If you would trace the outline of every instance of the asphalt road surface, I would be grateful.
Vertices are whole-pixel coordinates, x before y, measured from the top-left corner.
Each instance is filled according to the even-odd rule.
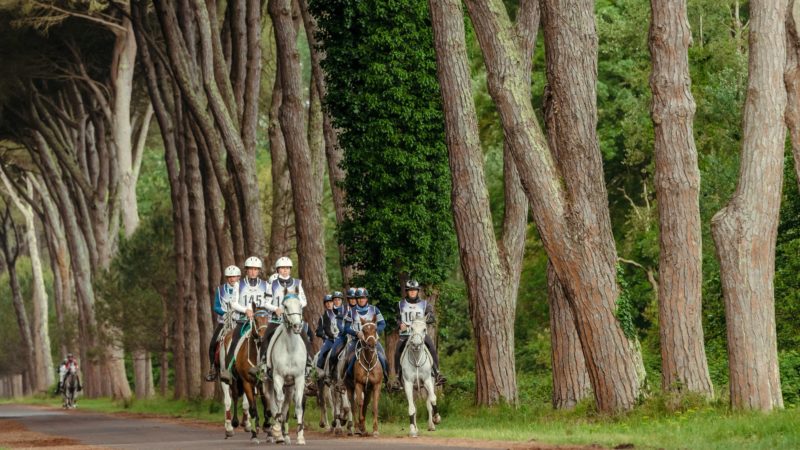
[[[209,425],[184,423],[174,421],[93,413],[76,410],[67,411],[20,405],[0,405],[0,429],[10,427],[12,423],[21,424],[30,431],[60,438],[67,438],[85,445],[107,448],[134,449],[207,449],[254,448],[268,445],[263,433],[258,434],[262,444],[256,446],[249,441],[250,433],[245,433],[237,429],[235,436],[226,440],[221,426],[217,429]],[[497,448],[496,444],[490,447],[452,446],[443,447],[441,443],[432,444],[421,440],[393,438],[340,438],[318,433],[306,432],[307,449],[374,449],[379,446],[381,450],[400,449],[441,450],[448,448]],[[290,437],[295,438],[294,429]]]

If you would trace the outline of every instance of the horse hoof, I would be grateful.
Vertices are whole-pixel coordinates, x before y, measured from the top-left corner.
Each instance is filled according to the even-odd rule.
[[[428,427],[428,431],[436,431],[436,427],[433,425],[432,425]]]
[[[436,424],[440,424],[441,422],[441,417],[438,413],[434,416],[433,421],[433,423]]]
[[[304,438],[298,438],[297,443],[297,445],[306,445],[306,442]]]
[[[227,439],[234,436],[234,435],[233,431],[226,430],[225,434],[225,438]]]
[[[409,437],[413,438],[417,438],[418,437],[418,433],[416,432],[410,432],[409,435]]]
[[[378,431],[374,431],[372,434],[372,437],[379,437],[380,433]]]
[[[259,439],[255,438],[251,438],[250,442],[252,443],[250,444],[256,445],[260,444],[260,443]]]
[[[289,436],[287,436],[289,435],[285,436],[285,439],[284,444],[287,445],[291,445],[291,440]]]
[[[327,429],[326,428],[324,421],[320,421],[319,424],[319,428],[323,429]]]

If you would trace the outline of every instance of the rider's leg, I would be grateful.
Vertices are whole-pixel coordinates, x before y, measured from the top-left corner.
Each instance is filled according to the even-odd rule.
[[[328,359],[329,375],[333,380],[337,380],[338,378],[337,368],[338,364],[338,356],[346,342],[346,336],[339,336],[334,342],[333,349],[329,352]]]
[[[433,375],[436,379],[436,383],[440,385],[445,383],[446,379],[439,371],[439,359],[438,354],[431,338],[426,335],[425,338],[425,344],[431,355],[433,360],[432,369]]]
[[[378,358],[382,366],[383,371],[384,375],[384,380],[388,380],[388,364],[386,356],[385,351],[380,342],[378,342],[376,347],[378,354]]]
[[[209,355],[210,365],[209,372],[206,376],[206,381],[213,381],[217,377],[219,369],[218,364],[215,357],[218,344],[218,337],[222,329],[223,325],[222,323],[218,323],[216,326],[211,338],[209,346]]]
[[[56,392],[58,395],[61,391],[63,386],[63,382],[66,374],[66,369],[64,365],[59,366],[59,380]]]
[[[407,336],[400,336],[396,346],[394,359],[395,365],[395,370],[397,379],[400,380],[401,374],[401,357],[407,342],[408,338]]]
[[[334,341],[330,339],[326,339],[323,344],[320,350],[317,362],[317,368],[321,370],[325,368],[325,362],[328,353],[332,348],[334,344]]]
[[[260,353],[260,364],[266,363],[267,352],[272,338],[277,330],[281,324],[277,323],[270,322],[268,325],[263,338],[261,348],[263,349]],[[268,369],[268,376],[271,376],[271,370]]]
[[[345,377],[352,372],[353,367],[355,362],[355,353],[356,345],[358,341],[354,339],[348,344],[345,356],[346,368],[343,374]]]

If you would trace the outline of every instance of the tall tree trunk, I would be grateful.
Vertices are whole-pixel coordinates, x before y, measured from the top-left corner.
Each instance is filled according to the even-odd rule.
[[[633,408],[639,393],[638,379],[631,349],[614,314],[619,291],[616,281],[616,253],[611,232],[601,159],[596,140],[584,134],[587,124],[595,124],[596,38],[591,4],[574,5],[571,10],[546,12],[549,7],[559,7],[546,2],[542,17],[555,16],[572,24],[568,26],[545,20],[545,36],[549,34],[547,23],[565,33],[581,31],[580,41],[585,48],[575,44],[578,73],[594,73],[588,81],[571,75],[562,80],[550,80],[566,83],[571,81],[582,83],[572,91],[582,92],[583,98],[566,99],[563,106],[586,110],[579,117],[594,119],[577,124],[579,147],[572,152],[571,144],[565,146],[564,157],[556,162],[550,152],[534,113],[520,54],[504,4],[499,0],[481,1],[467,0],[467,6],[486,62],[489,90],[498,110],[507,140],[545,248],[565,289],[572,308],[598,406],[601,411],[612,412]],[[558,64],[556,55],[548,54],[548,64]],[[547,46],[559,47],[555,43],[546,39]]]
[[[333,126],[331,116],[323,107],[323,134],[325,142],[325,151],[330,185],[337,226],[344,222],[346,206],[345,199],[345,192],[343,186],[345,175],[344,171],[341,167],[343,152],[339,145],[337,133]],[[327,92],[327,88],[323,71],[321,67],[321,60],[326,57],[322,49],[323,43],[319,42],[316,37],[318,28],[315,18],[308,12],[307,0],[298,0],[303,19],[310,51],[312,78],[322,99],[323,106]],[[353,267],[345,263],[346,247],[341,242],[338,246],[340,266],[342,273],[343,286],[349,286],[353,273]]]
[[[32,281],[32,313],[31,328],[33,348],[37,350],[34,362],[36,384],[33,388],[37,391],[43,391],[53,384],[53,364],[51,352],[49,329],[48,298],[45,288],[33,207],[22,199],[4,172],[0,171],[0,175],[8,193],[17,208],[22,214],[25,219],[25,238],[31,263]],[[33,199],[33,188],[31,183],[26,177],[26,198]]]
[[[281,73],[277,72],[275,79],[269,113],[269,131],[272,184],[271,229],[268,262],[270,269],[279,257],[288,255],[292,249],[293,229],[293,220],[294,214],[291,203],[292,199],[291,187],[286,146],[280,123],[279,115],[282,102]]]
[[[134,375],[135,395],[137,399],[144,399],[148,397],[147,372],[148,367],[147,360],[147,351],[142,349],[136,349],[132,351]]]
[[[197,178],[199,170],[196,157],[198,149],[187,119],[183,124],[183,152],[180,156],[182,179],[182,212],[185,266],[187,270],[186,274],[187,278],[184,284],[185,332],[185,338],[187,346],[185,351],[187,392],[190,399],[201,396],[202,374],[201,358],[202,352],[197,350],[203,346],[200,340],[200,319],[197,292],[195,288],[197,279],[194,274],[203,268],[197,266],[195,256],[201,249],[196,246],[195,237],[200,229],[205,230],[204,224],[193,227],[194,219],[200,220],[200,225],[204,219],[204,214],[200,214],[198,203],[202,204],[202,198],[197,198],[198,182]],[[199,244],[203,252],[205,248],[205,241]],[[208,273],[203,273],[204,280]],[[205,260],[201,264],[205,265]]]
[[[713,391],[705,353],[702,323],[702,242],[699,203],[700,176],[693,133],[694,101],[691,93],[688,54],[691,37],[685,1],[651,0],[652,16],[649,41],[653,67],[650,82],[654,98],[651,111],[655,132],[655,186],[659,211],[660,241],[658,294],[662,365],[662,386],[664,390],[697,392],[711,398]]]
[[[787,93],[786,122],[790,132],[795,171],[798,184],[800,188],[800,1],[790,0],[786,22],[787,47],[786,51],[787,59],[784,77]]]
[[[437,62],[437,72],[442,93],[446,136],[452,180],[451,196],[456,231],[459,244],[461,265],[467,284],[470,314],[476,342],[476,403],[486,405],[501,402],[517,403],[514,351],[514,314],[525,236],[527,204],[518,184],[519,179],[509,158],[504,166],[506,184],[505,213],[502,242],[498,245],[493,230],[488,191],[486,185],[475,109],[471,93],[471,81],[467,56],[461,2],[457,0],[430,0],[430,5]],[[486,310],[500,312],[496,314],[485,314]]]
[[[551,340],[551,356],[553,376],[553,395],[552,399],[553,407],[557,409],[572,409],[582,400],[592,395],[589,377],[571,310],[561,283],[558,280],[552,265],[548,263],[547,277]]]
[[[315,324],[322,313],[323,307],[319,300],[329,290],[325,263],[324,234],[321,217],[319,192],[314,186],[315,182],[309,145],[306,136],[306,120],[303,112],[300,63],[298,51],[296,47],[297,35],[292,19],[292,9],[291,0],[270,0],[268,8],[273,21],[275,31],[282,90],[282,103],[280,109],[280,123],[287,149],[289,170],[291,175],[300,275],[303,280],[306,294],[310,300],[305,311],[305,320]]]
[[[731,201],[712,218],[712,232],[717,249],[726,315],[731,397],[732,408],[770,410],[783,407],[778,365],[774,305],[774,275],[775,251],[783,175],[785,133],[784,114],[787,99],[783,79],[786,50],[785,22],[788,1],[784,0],[771,1],[755,0],[750,2],[750,26],[748,95],[745,102],[743,118],[743,138],[738,186]]]
[[[10,253],[8,247],[10,245],[18,245],[18,243],[11,244],[9,241],[8,230],[4,230],[2,238],[5,242],[2,242],[6,269],[8,273],[12,297],[12,303],[16,314],[17,324],[20,332],[21,344],[21,353],[24,359],[26,371],[29,377],[28,389],[36,390],[36,385],[39,384],[36,374],[36,349],[33,342],[31,326],[22,296],[21,285],[20,287],[16,266],[16,256]]]

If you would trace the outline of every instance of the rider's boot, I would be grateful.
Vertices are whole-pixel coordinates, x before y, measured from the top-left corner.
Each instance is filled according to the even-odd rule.
[[[212,382],[216,380],[219,375],[219,371],[215,364],[212,364],[207,375],[205,377],[205,381],[210,382]]]
[[[433,367],[432,370],[432,374],[434,378],[436,387],[437,386],[441,386],[445,385],[446,381],[446,377],[443,376],[439,370],[438,367]]]
[[[229,384],[232,382],[231,372],[230,371],[226,369],[222,369],[221,371],[220,369],[219,376],[221,381],[226,383]]]
[[[56,395],[60,394],[62,389],[62,384],[63,383],[59,382],[56,389],[55,394]]]

